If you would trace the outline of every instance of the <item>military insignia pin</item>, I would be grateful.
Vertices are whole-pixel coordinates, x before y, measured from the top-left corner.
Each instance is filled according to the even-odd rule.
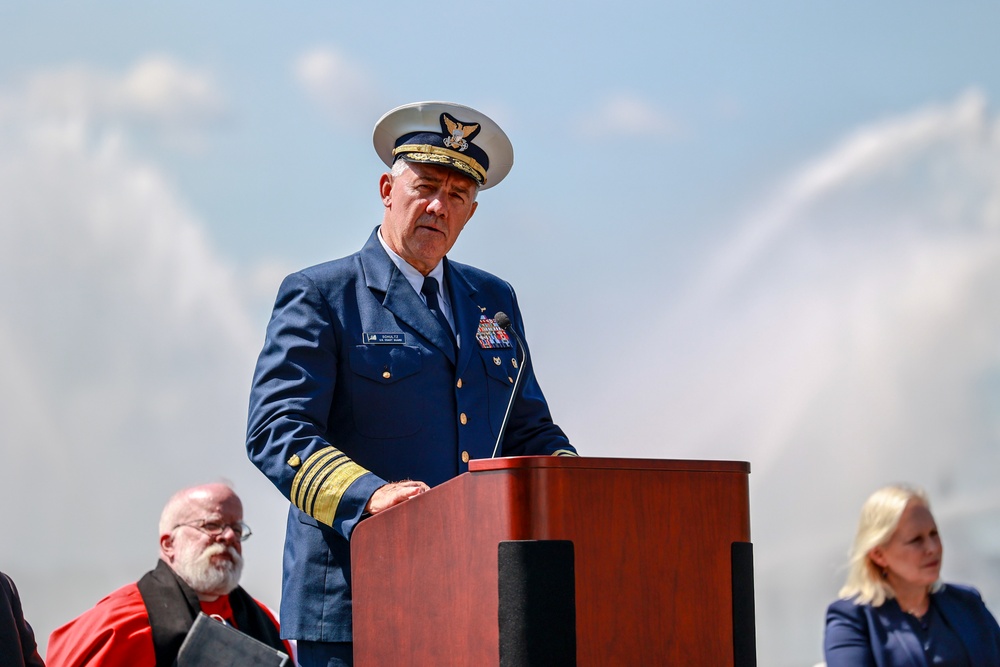
[[[476,339],[482,349],[509,349],[513,347],[510,339],[506,332],[498,325],[494,319],[481,315],[478,328],[476,335]]]

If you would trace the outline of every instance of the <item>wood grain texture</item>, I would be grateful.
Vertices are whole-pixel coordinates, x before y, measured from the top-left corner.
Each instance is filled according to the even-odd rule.
[[[573,540],[576,554],[577,654],[580,666],[647,664],[715,666],[733,665],[731,543],[750,542],[748,464],[741,462],[535,457],[470,462],[470,472],[360,524],[352,537],[355,656],[357,667],[391,665],[499,665],[497,549],[501,540]]]

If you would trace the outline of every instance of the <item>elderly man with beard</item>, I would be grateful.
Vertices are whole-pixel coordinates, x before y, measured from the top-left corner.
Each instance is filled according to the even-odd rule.
[[[223,621],[271,647],[292,655],[290,647],[280,640],[278,624],[271,613],[238,585],[243,565],[242,543],[251,533],[243,519],[242,503],[234,491],[226,484],[214,483],[180,490],[168,501],[162,513],[159,528],[160,559],[156,567],[137,582],[114,591],[85,613],[53,632],[49,640],[46,661],[50,667],[72,667],[91,665],[104,667],[171,666],[199,611]]]

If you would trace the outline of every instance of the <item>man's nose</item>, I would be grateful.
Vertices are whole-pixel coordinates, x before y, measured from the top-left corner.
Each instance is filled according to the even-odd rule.
[[[427,212],[439,217],[444,215],[446,208],[442,199],[439,195],[434,197],[432,197],[426,208]]]
[[[217,538],[227,542],[240,542],[240,537],[233,525],[227,524],[223,529],[221,533],[218,534]]]

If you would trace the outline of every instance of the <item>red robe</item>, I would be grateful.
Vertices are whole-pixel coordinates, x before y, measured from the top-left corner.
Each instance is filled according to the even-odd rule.
[[[51,667],[153,667],[156,662],[152,633],[146,608],[136,583],[131,583],[111,593],[86,612],[53,632],[50,637],[46,654],[46,666]],[[219,615],[235,626],[227,595],[214,602],[201,602],[202,611],[209,615]],[[254,600],[277,627],[278,623],[268,608]],[[288,642],[284,641],[286,654],[294,656]]]

